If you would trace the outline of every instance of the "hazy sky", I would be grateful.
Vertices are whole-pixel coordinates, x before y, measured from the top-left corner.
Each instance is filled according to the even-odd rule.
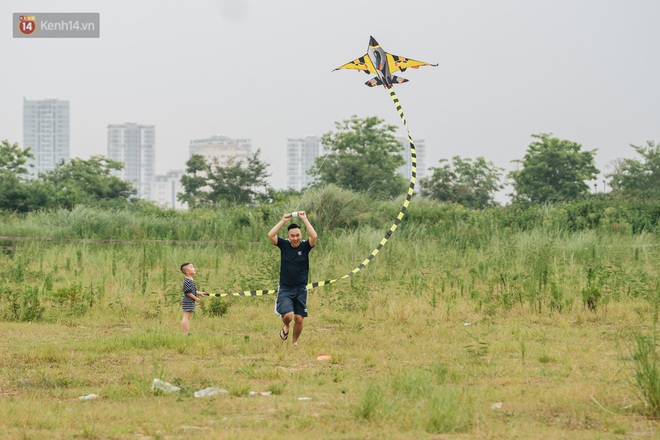
[[[22,100],[50,97],[71,101],[71,155],[84,158],[107,153],[107,125],[128,122],[156,125],[156,173],[161,174],[172,168],[184,168],[190,140],[215,135],[250,138],[268,164],[272,182],[278,189],[286,185],[286,138],[325,134],[350,115],[377,116],[404,130],[387,91],[381,87],[369,88],[362,84],[370,77],[356,71],[331,70],[366,53],[370,34],[389,52],[440,65],[400,73],[411,82],[395,87],[414,138],[427,140],[427,165],[436,166],[440,158],[483,156],[506,170],[515,168],[511,161],[523,157],[534,133],[547,133],[582,144],[585,150],[597,149],[597,166],[606,173],[610,162],[619,157],[635,157],[629,144],[642,145],[648,140],[660,141],[660,0],[450,0],[327,0],[204,0],[192,1],[118,0],[103,2],[56,0],[3,0],[0,4],[0,47],[3,58],[0,86],[0,138],[22,144]],[[101,31],[98,39],[12,39],[13,12],[100,12]]]

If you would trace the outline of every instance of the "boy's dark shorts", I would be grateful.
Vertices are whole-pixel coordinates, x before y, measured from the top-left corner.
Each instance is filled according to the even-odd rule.
[[[275,306],[275,313],[281,316],[293,311],[295,315],[299,315],[303,317],[308,317],[307,308],[307,300],[308,292],[306,287],[295,288],[281,287],[278,288],[278,294]]]
[[[185,312],[195,312],[196,310],[196,302],[188,296],[184,296],[181,303],[182,309]]]

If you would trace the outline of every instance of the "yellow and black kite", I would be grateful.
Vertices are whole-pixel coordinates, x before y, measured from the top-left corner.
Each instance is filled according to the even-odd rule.
[[[436,66],[439,64],[432,64],[395,55],[388,53],[383,50],[375,39],[371,36],[367,53],[363,56],[341,66],[333,70],[348,69],[354,69],[377,75],[365,83],[370,88],[381,84],[387,88],[395,84],[400,84],[408,81],[407,79],[398,77],[392,74],[399,70],[403,72],[408,68],[412,68],[416,69],[421,66]]]

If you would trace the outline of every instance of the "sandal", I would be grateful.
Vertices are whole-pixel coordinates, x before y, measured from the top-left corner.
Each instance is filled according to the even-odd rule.
[[[284,326],[280,329],[279,336],[282,340],[287,340],[288,336],[289,333],[284,331],[285,326]]]

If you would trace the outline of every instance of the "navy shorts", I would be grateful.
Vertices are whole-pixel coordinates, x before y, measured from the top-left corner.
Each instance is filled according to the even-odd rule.
[[[303,317],[308,317],[307,308],[307,300],[308,292],[306,287],[293,288],[279,287],[278,289],[278,294],[275,306],[275,313],[281,316],[293,311],[295,315],[299,315]]]
[[[182,297],[182,301],[181,304],[183,312],[195,312],[196,308],[196,302],[192,299],[186,295]]]

